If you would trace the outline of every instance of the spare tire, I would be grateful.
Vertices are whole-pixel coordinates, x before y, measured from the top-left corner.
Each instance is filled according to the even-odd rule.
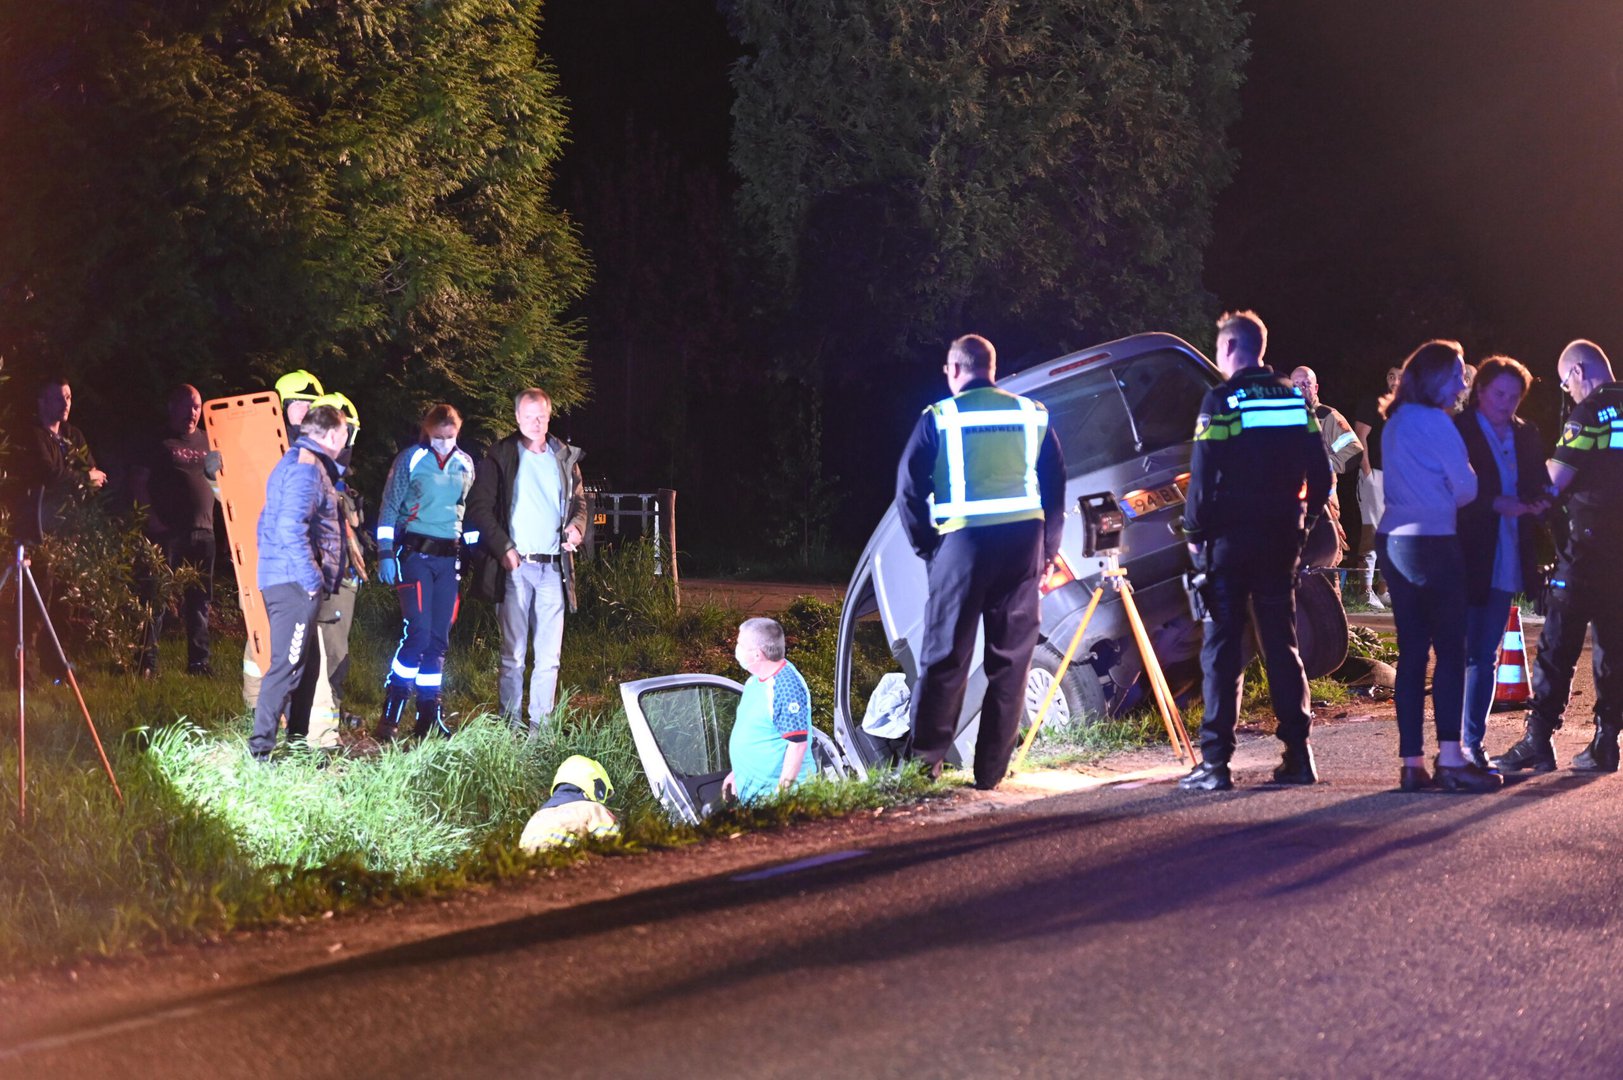
[[[1340,597],[1325,573],[1310,573],[1299,576],[1296,600],[1296,625],[1299,649],[1306,675],[1310,679],[1328,676],[1342,665],[1347,656],[1348,623]]]
[[[1061,682],[1061,692],[1056,695],[1044,725],[1058,731],[1077,723],[1092,724],[1107,716],[1108,702],[1104,687],[1086,655],[1074,656]],[[1026,715],[1023,727],[1033,723],[1063,659],[1063,654],[1047,641],[1040,641],[1034,650],[1026,684]]]

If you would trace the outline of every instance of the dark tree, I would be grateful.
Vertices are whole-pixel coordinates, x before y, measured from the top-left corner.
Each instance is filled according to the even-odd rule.
[[[0,14],[0,157],[8,163],[0,224],[0,349],[35,369],[66,369],[91,398],[138,389],[154,397],[182,376],[215,390],[261,387],[289,367],[309,367],[370,411],[408,412],[425,399],[449,396],[479,417],[510,425],[512,390],[533,382],[547,386],[566,409],[585,395],[582,327],[566,313],[588,285],[589,267],[571,223],[549,203],[550,174],[565,142],[565,113],[549,66],[534,49],[541,0],[351,0],[314,4],[291,0],[86,0],[71,4],[10,4]]]

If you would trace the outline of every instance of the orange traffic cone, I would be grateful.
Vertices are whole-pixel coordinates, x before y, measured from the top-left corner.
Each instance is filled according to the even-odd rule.
[[[1527,666],[1522,624],[1519,608],[1512,603],[1497,663],[1494,708],[1523,706],[1533,698]]]

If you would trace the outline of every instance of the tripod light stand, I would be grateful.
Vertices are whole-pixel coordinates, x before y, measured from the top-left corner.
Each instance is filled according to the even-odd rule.
[[[26,818],[26,688],[25,684],[26,634],[24,628],[25,605],[24,584],[35,599],[40,619],[62,664],[67,682],[74,694],[105,771],[121,804],[124,799],[89,711],[32,572],[25,543],[18,541],[15,548],[15,558],[0,577],[0,597],[4,594],[7,583],[16,580],[16,654],[18,738],[18,805],[19,819]]]

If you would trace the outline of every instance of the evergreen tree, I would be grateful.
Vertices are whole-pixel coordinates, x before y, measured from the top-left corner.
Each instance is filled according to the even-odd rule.
[[[1246,18],[1229,0],[721,0],[736,35],[750,52],[735,68],[733,164],[743,181],[737,207],[782,305],[798,314],[800,353],[832,372],[925,353],[934,357],[952,336],[973,328],[991,334],[1009,358],[1029,351],[1041,358],[1117,334],[1153,329],[1195,331],[1211,316],[1200,275],[1214,199],[1235,164],[1223,134],[1237,115]]]
[[[529,383],[544,385],[564,409],[585,395],[582,327],[568,313],[585,290],[590,270],[572,225],[549,201],[550,172],[565,143],[565,114],[550,67],[534,48],[541,0],[215,0],[80,0],[76,3],[10,4],[0,11],[0,155],[8,172],[0,216],[0,350],[36,370],[65,369],[89,398],[147,387],[154,398],[181,377],[218,391],[263,386],[287,368],[307,367],[357,400],[366,415],[409,413],[425,400],[448,397],[503,429],[511,424],[511,393]]]

